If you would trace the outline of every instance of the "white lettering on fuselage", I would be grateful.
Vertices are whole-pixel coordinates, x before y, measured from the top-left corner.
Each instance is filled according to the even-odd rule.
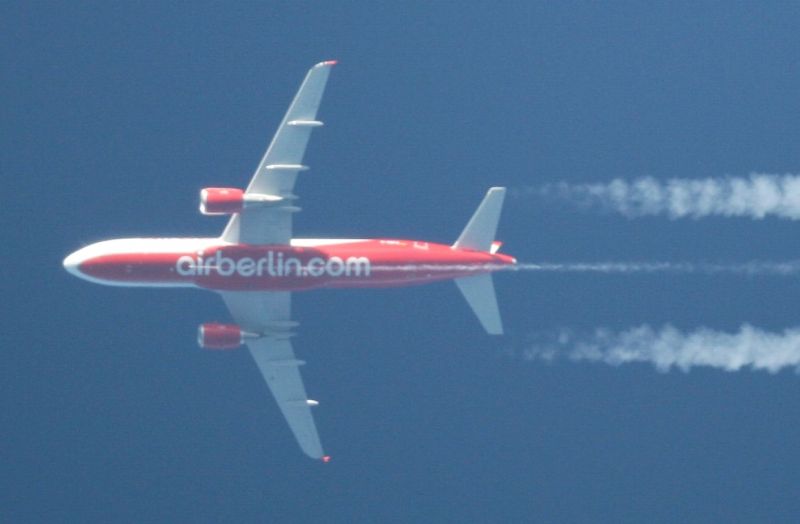
[[[188,255],[182,256],[177,260],[175,267],[178,274],[184,276],[207,276],[216,275],[224,277],[236,276],[247,277],[313,277],[317,278],[325,276],[338,277],[342,276],[349,277],[369,276],[371,271],[371,261],[366,257],[349,257],[345,259],[335,256],[327,258],[314,257],[304,261],[296,257],[286,256],[281,252],[268,251],[262,258],[242,257],[236,259],[224,256],[220,250],[214,256],[205,258],[201,255],[194,257]]]

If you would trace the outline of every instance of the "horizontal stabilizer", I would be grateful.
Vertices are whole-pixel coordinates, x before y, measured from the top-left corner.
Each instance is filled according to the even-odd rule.
[[[459,278],[455,279],[455,282],[473,311],[488,334],[493,335],[503,335],[503,329],[500,315],[495,293],[491,274],[487,273],[468,277]]]
[[[453,246],[457,249],[469,249],[481,251],[490,251],[494,240],[505,195],[506,189],[502,187],[494,187],[489,189],[482,202]]]

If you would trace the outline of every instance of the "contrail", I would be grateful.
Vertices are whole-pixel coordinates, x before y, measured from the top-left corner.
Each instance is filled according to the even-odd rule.
[[[588,263],[524,263],[509,267],[503,267],[502,270],[521,271],[565,272],[616,273],[673,273],[722,274],[760,276],[774,275],[779,276],[788,276],[800,274],[800,260],[776,262],[753,261],[742,263],[699,263],[677,262],[610,262]]]
[[[376,273],[404,271],[415,272],[428,272],[432,274],[439,272],[473,272],[490,271],[579,273],[625,274],[642,273],[662,273],[719,275],[723,274],[753,276],[790,276],[800,274],[800,259],[781,262],[753,261],[741,263],[700,263],[678,262],[605,262],[583,263],[520,263],[513,265],[489,264],[466,265],[454,264],[437,264],[371,265],[371,271]]]
[[[702,328],[686,333],[668,325],[658,329],[645,325],[619,332],[601,328],[586,336],[577,335],[565,330],[547,340],[540,336],[541,340],[530,342],[521,354],[527,360],[553,360],[559,358],[567,358],[573,361],[599,362],[615,366],[628,363],[650,363],[659,371],[666,372],[675,367],[687,373],[692,367],[703,366],[729,371],[737,371],[747,368],[775,373],[787,367],[793,367],[800,372],[800,328],[794,327],[777,333],[768,332],[744,323],[737,333],[728,333]]]
[[[754,173],[746,177],[730,177],[695,179],[677,178],[661,180],[651,177],[638,178],[631,181],[619,178],[607,183],[579,184],[559,183],[513,191],[516,196],[534,195],[545,196],[557,196],[586,207],[597,207],[619,213],[630,218],[645,216],[665,215],[673,219],[690,217],[695,219],[709,216],[746,217],[753,219],[762,219],[769,216],[793,220],[800,220],[800,175],[787,174],[783,175]]]

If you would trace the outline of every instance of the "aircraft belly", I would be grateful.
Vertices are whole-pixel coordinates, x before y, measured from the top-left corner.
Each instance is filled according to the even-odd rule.
[[[76,270],[85,278],[109,285],[138,286],[196,286],[210,290],[251,291],[298,291],[317,288],[353,288],[406,286],[461,277],[488,271],[487,264],[497,263],[497,255],[476,251],[456,250],[444,245],[414,241],[384,240],[360,240],[351,242],[329,242],[318,245],[295,246],[289,245],[205,244],[190,251],[151,250],[144,252],[122,252],[104,251],[82,259]]]

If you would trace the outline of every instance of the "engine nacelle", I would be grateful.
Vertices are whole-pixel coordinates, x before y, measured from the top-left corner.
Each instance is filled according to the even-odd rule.
[[[202,349],[225,350],[235,349],[242,345],[244,337],[243,331],[236,325],[216,323],[206,323],[199,326],[198,331],[198,344]]]
[[[200,193],[200,212],[205,215],[227,215],[240,212],[244,206],[245,199],[243,190],[236,188],[203,188]]]

